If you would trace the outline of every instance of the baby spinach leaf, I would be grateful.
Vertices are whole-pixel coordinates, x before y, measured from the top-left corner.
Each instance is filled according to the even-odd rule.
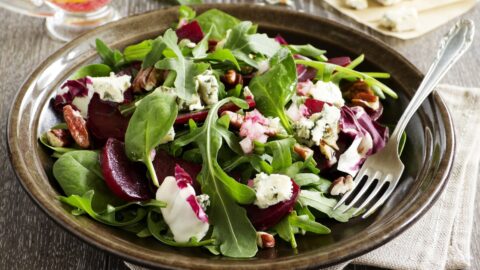
[[[291,125],[285,111],[285,106],[289,101],[295,91],[297,81],[296,66],[293,58],[288,49],[282,47],[270,60],[270,70],[259,76],[254,77],[248,86],[256,98],[257,105],[257,109],[265,115],[273,117],[279,117],[280,120],[287,132],[291,133],[292,129]]]
[[[163,58],[163,53],[166,48],[166,45],[161,37],[160,37],[158,38],[157,38],[152,42],[150,51],[146,54],[142,64],[142,68],[147,68],[155,65],[156,62]]]
[[[145,209],[140,206],[133,210],[126,209],[134,205],[141,205],[141,203],[135,202],[128,203],[121,206],[115,207],[108,205],[106,210],[99,212],[95,211],[92,206],[92,201],[95,195],[94,190],[90,190],[82,196],[76,195],[71,195],[67,197],[62,196],[58,197],[60,201],[69,205],[75,208],[71,213],[75,215],[80,215],[87,214],[94,219],[100,222],[111,226],[122,227],[138,223],[146,216],[147,212]],[[162,207],[166,207],[163,202]],[[157,202],[155,205],[159,205]]]
[[[291,138],[284,139],[271,141],[265,144],[265,147],[271,152],[273,157],[272,161],[272,165],[274,172],[279,172],[284,169],[292,165],[292,157],[291,152],[293,148],[293,144],[295,144],[295,139]]]
[[[92,64],[83,67],[76,71],[70,78],[70,80],[75,80],[89,76],[92,77],[96,77],[109,76],[112,71],[112,70],[108,65],[102,64]]]
[[[326,193],[330,187],[332,183],[328,180],[321,177],[316,174],[310,173],[299,173],[295,175],[294,175],[293,179],[299,186],[303,187],[310,186],[308,187],[313,187],[321,192]]]
[[[148,39],[149,40],[145,40],[140,43],[128,46],[125,48],[123,53],[126,61],[128,62],[135,61],[142,61],[144,60],[146,55],[152,50],[152,40]]]
[[[177,43],[178,42],[178,38],[173,30],[169,29],[164,33],[163,41],[167,47],[173,51],[177,58],[167,58],[160,61],[156,63],[155,67],[158,69],[163,69],[174,70],[176,73],[176,77],[174,83],[177,93],[178,97],[187,101],[191,101],[192,95],[196,93],[195,82],[194,77],[201,73],[199,64],[195,64],[191,59],[186,59],[183,55]]]
[[[237,70],[240,70],[240,66],[231,50],[227,49],[219,49],[214,52],[207,55],[206,60],[211,60],[220,62],[224,62],[227,61],[233,64]]]
[[[325,50],[321,50],[315,47],[310,44],[305,44],[307,45],[288,45],[288,47],[292,53],[293,54],[299,54],[307,57],[311,57],[317,60],[321,61],[325,61],[329,60],[323,55],[327,52]]]
[[[124,57],[122,53],[118,50],[113,50],[106,45],[102,40],[98,39],[96,39],[96,47],[97,51],[103,62],[105,64],[109,66],[115,71],[117,71],[120,66],[124,63]]]
[[[252,27],[252,23],[249,21],[243,21],[231,28],[231,31],[226,40],[224,47],[233,51],[236,50],[241,51],[248,50],[249,43],[248,34],[249,29]]]
[[[253,34],[248,36],[248,41],[250,49],[255,52],[258,53],[271,57],[276,54],[281,47],[280,44],[273,39],[268,37],[266,34]]]
[[[95,194],[92,199],[92,208],[98,210],[103,210],[108,204],[115,205],[122,202],[110,192],[104,181],[99,162],[99,156],[97,152],[84,150],[79,150],[77,151],[72,151],[64,154],[53,164],[53,175],[67,196],[75,195],[82,196],[88,191],[93,190]]]
[[[223,139],[220,129],[226,127],[218,125],[218,109],[226,103],[231,101],[241,108],[246,108],[248,107],[245,101],[234,98],[226,98],[214,105],[208,115],[203,126],[196,129],[186,135],[179,138],[174,141],[174,148],[182,147],[193,142],[199,147],[202,154],[203,160],[202,170],[197,178],[201,185],[202,191],[210,196],[211,205],[209,209],[209,218],[213,228],[212,237],[217,241],[221,253],[226,256],[233,257],[251,257],[255,255],[257,251],[256,240],[256,232],[254,228],[247,217],[245,209],[236,203],[247,204],[251,203],[255,198],[255,193],[251,188],[236,181],[224,172],[218,163],[217,158]]]
[[[176,101],[176,96],[156,90],[142,99],[138,105],[129,122],[125,136],[125,147],[127,156],[134,161],[141,161],[145,163],[150,173],[150,175],[155,186],[159,186],[158,180],[153,167],[152,160],[152,152],[160,143],[162,139],[166,135],[173,125],[178,112],[178,107]]]
[[[185,243],[181,243],[174,241],[173,237],[161,233],[168,231],[168,227],[166,223],[162,220],[159,214],[153,211],[149,211],[147,218],[148,229],[151,234],[155,238],[159,241],[167,245],[177,247],[197,247],[214,244],[215,240],[214,239],[210,239],[199,241],[192,239],[188,242]]]
[[[337,200],[332,198],[326,198],[322,192],[306,190],[301,190],[298,200],[302,205],[311,207],[325,214],[330,217],[335,219],[341,222],[346,222],[353,217],[353,213],[357,210],[353,207],[344,213],[342,213],[347,206],[343,205],[333,211],[333,207],[337,204]]]
[[[223,39],[226,35],[227,31],[237,25],[241,21],[236,18],[232,16],[217,9],[211,9],[199,15],[195,20],[200,24],[203,31],[207,31],[213,26],[215,27],[211,35],[211,39],[219,40]]]

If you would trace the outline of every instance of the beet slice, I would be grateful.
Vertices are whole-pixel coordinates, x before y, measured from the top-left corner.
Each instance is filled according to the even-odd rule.
[[[349,65],[351,62],[351,61],[350,57],[344,56],[342,57],[337,57],[328,59],[328,61],[326,62],[341,66],[345,67]]]
[[[316,113],[321,112],[326,102],[325,102],[311,98],[307,98],[304,104],[307,108],[309,112],[310,115]]]
[[[209,109],[205,109],[207,110],[203,110],[191,112],[187,113],[179,114],[176,119],[175,124],[186,124],[191,119],[195,121],[196,122],[201,122],[205,120],[206,119],[209,112]],[[240,108],[233,103],[227,103],[218,110],[219,116],[222,112],[227,111],[236,111],[240,109]],[[253,108],[257,105],[256,104],[254,100],[250,98],[247,98],[246,100],[249,106],[249,108]]]
[[[124,141],[125,134],[129,123],[129,118],[122,115],[118,109],[118,104],[113,102],[104,101],[100,99],[99,95],[95,93],[92,98],[89,104],[88,111],[87,127],[91,135],[98,140],[103,142],[110,138],[114,138],[121,141]]]
[[[295,203],[300,192],[299,186],[291,179],[293,187],[292,194],[290,199],[286,201],[280,202],[267,208],[262,209],[255,205],[250,205],[246,206],[247,214],[254,227],[258,230],[266,230],[271,227],[275,225],[285,216],[292,211]]]
[[[148,179],[146,178],[145,169],[139,164],[129,160],[125,153],[124,147],[124,143],[114,138],[109,138],[102,150],[100,157],[100,163],[105,182],[111,191],[118,197],[126,201],[142,201],[147,200],[153,197],[148,187]]]
[[[204,35],[202,30],[198,22],[197,21],[193,21],[191,22],[186,24],[177,29],[176,32],[177,35],[179,40],[186,39],[188,39],[193,42],[197,43],[201,41],[203,39]]]
[[[200,186],[196,179],[202,168],[201,164],[192,163],[179,158],[172,157],[166,152],[162,150],[158,150],[153,161],[153,166],[160,184],[161,184],[166,177],[175,175],[175,169],[177,165],[181,167],[188,175],[190,175],[193,181],[192,184],[197,193],[200,193]]]

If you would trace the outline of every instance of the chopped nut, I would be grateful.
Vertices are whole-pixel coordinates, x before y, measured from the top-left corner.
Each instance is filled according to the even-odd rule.
[[[304,146],[299,144],[295,144],[294,147],[294,152],[298,154],[303,160],[306,160],[312,156],[314,152],[313,150],[306,146]]]
[[[65,121],[67,125],[71,135],[77,144],[82,148],[90,148],[90,143],[89,136],[86,125],[86,121],[83,118],[78,111],[74,110],[71,105],[66,105],[63,109],[63,113]]]
[[[57,147],[65,147],[71,144],[72,142],[72,138],[69,133],[68,130],[60,129],[51,129],[46,133],[46,137],[48,142],[50,146]]]
[[[274,236],[268,233],[262,231],[258,231],[257,234],[257,245],[261,248],[271,248],[275,247],[275,240]]]
[[[354,105],[375,110],[379,109],[380,103],[378,96],[377,97],[366,82],[359,80],[349,85],[344,94],[345,98],[350,100],[350,102]]]
[[[230,119],[230,124],[235,127],[239,129],[244,122],[244,116],[240,114],[233,112],[229,111],[225,111],[220,115],[228,115]]]
[[[330,190],[330,194],[333,196],[341,195],[346,193],[352,190],[354,186],[353,179],[351,175],[347,175],[346,177],[340,177],[335,180],[331,185]]]
[[[149,91],[151,90],[157,85],[158,81],[159,75],[157,71],[154,67],[150,67],[145,69],[142,68],[138,73],[134,80],[132,87],[134,92],[137,93],[142,91],[142,89]]]
[[[335,148],[325,142],[325,140],[321,140],[320,143],[319,147],[320,151],[327,159],[332,164],[336,162],[336,155]]]
[[[243,84],[243,79],[242,75],[238,73],[234,70],[228,70],[224,75],[222,78],[222,81],[228,89],[231,88],[235,87],[238,84]]]

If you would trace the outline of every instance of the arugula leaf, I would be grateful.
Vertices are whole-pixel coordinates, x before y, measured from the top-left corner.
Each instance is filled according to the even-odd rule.
[[[296,183],[300,186],[302,187],[311,186],[322,192],[327,192],[331,184],[332,183],[328,180],[323,178],[315,174],[311,173],[297,173],[293,178],[295,182]]]
[[[76,71],[69,79],[71,80],[75,80],[89,76],[92,77],[96,77],[109,76],[112,71],[112,70],[109,65],[101,64],[92,64],[90,65],[84,66]]]
[[[276,54],[281,47],[280,44],[273,39],[268,37],[266,34],[253,34],[248,36],[248,41],[249,47],[252,51],[271,57]]]
[[[95,194],[92,199],[92,205],[93,209],[102,210],[109,204],[114,205],[121,203],[121,200],[112,194],[104,182],[99,162],[99,156],[97,152],[85,150],[78,150],[65,153],[53,164],[53,175],[67,196],[75,195],[82,196],[88,191],[93,190]]]
[[[194,10],[188,6],[184,5],[181,5],[178,10],[179,16],[179,20],[186,20],[188,21],[194,18],[195,18],[196,14],[195,10]]]
[[[176,96],[156,90],[142,99],[138,105],[129,122],[125,136],[125,148],[127,156],[134,161],[141,161],[146,164],[154,185],[158,187],[159,183],[152,163],[152,152],[160,143],[162,139],[166,135],[173,125],[178,112],[178,107],[176,101]]]
[[[103,62],[105,64],[109,66],[115,71],[117,71],[119,66],[121,66],[124,62],[124,57],[120,51],[115,49],[116,50],[113,50],[106,45],[102,40],[98,39],[96,39],[96,47],[97,51]]]
[[[193,57],[196,58],[203,58],[207,56],[207,52],[209,48],[209,39],[212,32],[215,26],[212,26],[199,43],[193,48],[192,53]]]
[[[142,61],[144,60],[146,55],[151,51],[152,47],[152,40],[148,39],[141,42],[137,44],[131,45],[126,47],[123,52],[125,59],[127,62],[136,61]]]
[[[233,51],[232,50],[233,55],[239,60],[248,65],[255,68],[255,69],[259,69],[259,66],[257,62],[248,56],[248,54],[244,52],[237,50]]]
[[[207,55],[206,60],[211,60],[220,62],[224,62],[227,61],[233,64],[237,70],[240,70],[240,66],[231,50],[227,49],[220,49]]]
[[[249,21],[243,21],[233,27],[226,40],[224,47],[233,51],[236,50],[243,51],[248,48],[249,45],[248,34],[249,29],[252,27],[252,23]]]
[[[158,61],[155,66],[158,69],[165,69],[174,70],[176,73],[176,77],[174,83],[179,98],[188,101],[190,101],[192,97],[196,92],[195,83],[194,77],[200,73],[199,66],[201,64],[196,64],[191,60],[184,57],[180,49],[177,44],[178,38],[174,31],[169,29],[164,33],[163,41],[167,47],[173,51],[177,58],[168,58]]]
[[[144,61],[143,59],[142,68],[145,68],[144,69],[155,65],[156,62],[163,58],[163,53],[166,48],[166,45],[161,37],[157,38],[152,42],[150,51],[146,55]]]
[[[217,158],[223,139],[221,129],[225,127],[218,124],[218,111],[221,106],[228,102],[233,102],[241,108],[249,108],[245,101],[234,98],[226,98],[214,105],[208,115],[203,126],[195,129],[188,134],[176,139],[173,143],[174,148],[182,147],[191,143],[195,143],[199,148],[203,158],[203,163],[201,171],[197,178],[201,185],[202,191],[210,196],[211,205],[209,209],[209,218],[213,226],[212,238],[216,239],[221,253],[226,256],[233,257],[251,257],[255,255],[257,251],[256,238],[256,231],[247,217],[245,209],[236,203],[247,204],[251,203],[255,198],[255,193],[251,188],[236,181],[224,172],[218,163]]]
[[[307,57],[311,57],[316,59],[320,61],[325,61],[329,60],[325,57],[326,50],[321,50],[315,47],[310,44],[305,44],[307,45],[288,45],[288,48],[291,50],[292,54],[299,54]]]
[[[256,108],[266,116],[278,117],[286,130],[290,133],[292,132],[292,128],[288,118],[285,112],[285,106],[289,101],[294,93],[297,81],[296,66],[293,58],[288,49],[282,47],[270,60],[270,70],[259,76],[254,77],[248,86],[256,98]]]
[[[199,23],[201,27],[204,32],[208,31],[213,25],[215,30],[212,30],[211,38],[216,40],[220,40],[224,38],[228,30],[236,26],[240,21],[240,20],[232,16],[217,9],[211,9],[196,17],[197,22]]]
[[[158,207],[164,207],[167,205],[163,202],[153,200],[146,202],[132,202],[116,207],[108,205],[105,211],[97,212],[92,208],[92,200],[95,194],[94,190],[90,190],[82,196],[76,195],[72,195],[68,197],[62,196],[58,196],[60,201],[75,208],[71,213],[76,216],[80,215],[87,214],[94,219],[100,222],[111,226],[120,227],[124,227],[136,224],[142,220],[146,216],[147,212],[143,207],[149,206]],[[129,209],[134,206],[138,206],[135,210]],[[121,216],[121,220],[117,219]]]
[[[265,144],[265,148],[269,149],[273,157],[272,161],[272,165],[274,172],[279,172],[284,169],[292,165],[292,157],[291,152],[296,141],[292,138],[288,138],[284,139],[271,141]]]
[[[165,244],[170,246],[181,247],[198,247],[212,244],[216,241],[213,239],[209,239],[201,241],[198,241],[194,239],[186,243],[181,243],[174,241],[173,237],[168,236],[161,233],[168,230],[168,225],[161,219],[159,214],[153,211],[149,211],[147,218],[148,229],[151,234],[155,238],[159,241]]]
[[[353,213],[357,210],[353,207],[346,212],[342,213],[347,206],[343,205],[338,208],[339,209],[333,210],[333,207],[337,204],[337,200],[332,198],[326,198],[322,192],[306,190],[301,190],[298,200],[302,205],[311,207],[341,222],[346,222],[353,217]]]

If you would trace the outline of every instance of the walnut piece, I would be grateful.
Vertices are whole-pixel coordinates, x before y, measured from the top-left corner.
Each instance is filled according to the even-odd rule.
[[[346,177],[340,177],[333,181],[330,188],[330,193],[332,196],[336,196],[344,194],[352,190],[354,186],[353,179],[351,175],[347,175]]]
[[[275,240],[274,236],[268,233],[262,231],[258,231],[257,234],[257,245],[261,248],[271,248],[275,247]]]

